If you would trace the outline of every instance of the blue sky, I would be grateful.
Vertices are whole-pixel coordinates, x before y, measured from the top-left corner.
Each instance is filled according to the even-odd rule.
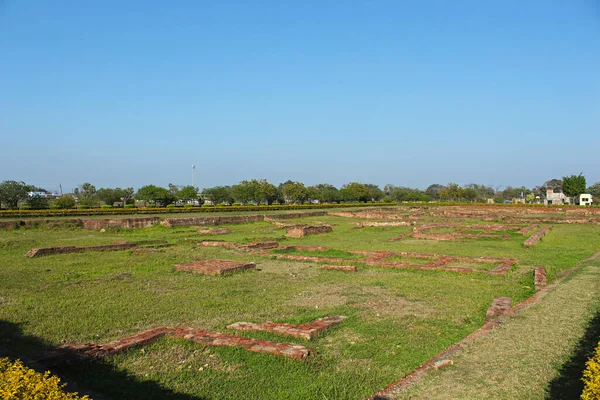
[[[426,188],[429,184],[450,182],[533,187],[551,178],[583,172],[590,184],[600,180],[600,2],[595,0],[461,1],[176,1],[34,1],[0,0],[0,180],[15,179],[55,189],[60,181],[67,190],[87,181],[100,187],[191,184],[191,164],[197,164],[197,184],[200,188],[264,177],[275,184],[290,179],[312,184],[327,182],[339,186],[350,181]]]

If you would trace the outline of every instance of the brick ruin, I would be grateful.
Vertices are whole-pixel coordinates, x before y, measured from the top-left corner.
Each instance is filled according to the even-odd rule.
[[[90,251],[113,251],[130,249],[134,248],[139,244],[135,243],[121,243],[117,244],[104,245],[92,246],[83,246],[79,247],[75,246],[65,246],[41,248],[31,248],[26,254],[26,256],[31,258],[57,254],[76,253]]]
[[[362,255],[363,257],[351,261],[375,267],[392,268],[401,268],[425,270],[441,270],[464,273],[481,272],[490,275],[502,275],[507,273],[517,261],[511,258],[489,257],[464,257],[434,254],[429,254],[410,252],[346,250],[350,254]],[[323,257],[310,255],[282,254],[269,252],[270,248],[262,248],[245,246],[230,242],[204,241],[198,245],[208,247],[223,247],[241,250],[277,259],[283,259],[297,261],[306,261],[331,264],[340,263],[348,263],[349,259],[334,257]],[[467,263],[499,264],[490,270],[480,270],[458,266],[453,266],[449,264],[462,262]],[[294,250],[316,252],[330,250],[326,247],[308,246],[288,246],[275,247],[279,250]],[[402,261],[390,261],[386,259],[396,256],[403,256],[409,258],[430,260],[426,263],[418,264]]]
[[[311,322],[303,324],[299,324],[277,323],[269,321],[261,323],[237,322],[228,326],[226,328],[241,331],[267,331],[277,334],[310,340],[314,338],[317,335],[329,329],[334,326],[341,324],[347,317],[343,316],[334,316],[332,317],[328,317],[320,318]]]
[[[212,228],[214,229],[199,227],[195,229],[197,230],[196,231],[201,234],[216,235],[220,235],[232,233],[231,229],[225,228]]]
[[[103,358],[136,347],[145,345],[166,335],[173,338],[186,339],[205,346],[218,347],[239,347],[249,351],[287,357],[293,359],[301,360],[316,352],[302,345],[280,343],[264,340],[260,340],[200,329],[159,327],[139,333],[104,344],[85,343],[80,345],[74,344],[62,346],[55,350],[42,355],[34,361],[49,367],[53,367],[74,361],[95,358]]]
[[[391,222],[387,221],[389,222],[364,222],[356,223],[356,227],[358,228],[367,227],[376,227],[397,226],[410,226],[415,224],[415,222],[399,221]]]
[[[503,235],[493,234],[496,232],[503,232],[519,228],[522,225],[508,224],[504,224],[470,225],[466,226],[457,224],[427,224],[415,227],[411,233],[406,233],[388,240],[395,241],[410,237],[416,239],[436,240],[441,241],[463,239],[468,239],[491,238],[507,240],[509,237],[508,233]],[[452,229],[455,231],[442,233],[429,232],[437,229]],[[474,230],[482,230],[478,233],[466,233]]]
[[[249,269],[256,269],[256,263],[251,263],[227,260],[202,260],[183,264],[175,264],[174,269],[178,271],[190,272],[198,274],[211,275],[222,275],[231,274]]]
[[[541,267],[536,267],[534,270],[534,282],[535,290],[538,291],[547,286],[547,281],[546,272],[545,268]]]
[[[320,269],[331,270],[341,271],[350,272],[354,272],[358,271],[356,266],[348,265],[322,265],[319,267]]]
[[[510,297],[498,297],[493,299],[492,305],[488,309],[486,313],[485,320],[486,323],[496,319],[503,315],[507,314],[511,308],[512,300]]]
[[[548,231],[550,231],[551,227],[550,225],[546,225],[541,228],[537,231],[532,234],[528,239],[527,238],[523,244],[524,248],[530,248],[534,246],[541,241]]]
[[[325,233],[329,233],[333,231],[332,227],[328,225],[309,226],[305,225],[299,225],[288,228],[286,235],[287,237],[296,238],[301,238],[309,235]]]

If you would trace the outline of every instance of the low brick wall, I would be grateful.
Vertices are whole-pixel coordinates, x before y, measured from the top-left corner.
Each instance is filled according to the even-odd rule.
[[[140,217],[136,218],[130,218],[98,219],[86,219],[82,220],[83,228],[89,230],[96,230],[119,227],[128,228],[143,228],[150,227],[159,223],[159,217]]]
[[[288,336],[310,340],[320,333],[342,323],[347,317],[343,316],[334,316],[332,317],[328,317],[320,318],[309,323],[300,324],[277,323],[269,321],[261,323],[238,322],[227,326],[228,329],[243,331],[265,331]]]
[[[538,228],[539,225],[537,224],[531,224],[519,230],[518,233],[522,235],[525,235]]]
[[[358,271],[356,266],[344,265],[322,265],[319,267],[320,269],[333,270],[349,272],[354,272]]]
[[[138,243],[121,243],[119,244],[104,245],[94,246],[87,246],[83,247],[71,246],[51,247],[45,248],[33,248],[29,250],[26,254],[26,256],[31,258],[35,257],[39,257],[47,255],[60,254],[74,253],[90,251],[113,251],[130,249],[136,247]]]
[[[333,231],[331,226],[325,225],[321,225],[319,226],[298,226],[289,228],[286,235],[287,237],[298,238],[304,237],[308,235],[324,233],[329,233]]]
[[[212,229],[208,228],[199,227],[195,229],[198,233],[212,235],[220,235],[232,233],[231,229],[225,228],[216,228]]]
[[[547,279],[546,272],[545,268],[541,267],[536,267],[534,270],[534,282],[535,290],[537,290],[538,291],[547,286]]]
[[[508,313],[511,308],[512,299],[508,297],[498,297],[493,300],[492,305],[488,309],[486,313],[485,321],[486,323]]]
[[[102,358],[109,355],[113,355],[131,348],[142,346],[165,335],[177,338],[187,339],[205,346],[224,347],[240,347],[250,351],[277,355],[295,359],[303,359],[316,352],[304,346],[292,344],[279,343],[263,340],[259,340],[204,330],[187,328],[179,329],[159,327],[104,344],[87,343],[80,345],[75,344],[67,345],[37,357],[34,361],[48,367],[55,367],[77,359]]]
[[[527,238],[523,244],[524,248],[530,248],[534,246],[542,240],[542,239],[551,228],[551,226],[545,226],[540,229],[532,234],[528,239]]]
[[[264,215],[247,215],[245,216],[224,216],[202,217],[176,218],[165,218],[160,224],[167,227],[186,226],[209,226],[213,225],[236,224],[259,222],[264,220]]]
[[[358,223],[355,225],[359,228],[364,227],[376,227],[395,226],[408,226],[416,224],[413,222],[402,221],[398,221],[396,222],[364,222]]]
[[[220,275],[231,274],[233,273],[256,268],[256,264],[229,260],[203,260],[182,264],[175,264],[174,269],[178,271],[192,272],[192,273],[208,275]]]

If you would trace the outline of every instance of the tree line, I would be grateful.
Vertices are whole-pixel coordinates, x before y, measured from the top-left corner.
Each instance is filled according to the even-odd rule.
[[[531,188],[510,186],[502,189],[480,184],[470,184],[462,186],[455,183],[441,184],[432,184],[426,190],[388,184],[381,188],[377,185],[357,182],[350,182],[339,188],[327,183],[308,186],[301,182],[289,180],[278,185],[273,184],[264,179],[245,180],[233,186],[217,186],[200,190],[192,185],[180,186],[169,184],[167,188],[154,185],[144,185],[136,191],[132,188],[96,188],[92,183],[81,184],[71,193],[56,197],[40,195],[50,193],[42,188],[15,181],[5,181],[0,184],[0,208],[12,209],[25,208],[35,209],[54,208],[64,209],[76,207],[86,208],[101,207],[133,207],[137,202],[153,206],[218,204],[237,205],[324,203],[386,202],[417,202],[440,201],[486,202],[492,198],[497,204],[515,199],[523,199],[531,203],[545,198],[547,188],[558,192],[562,191],[571,198],[585,192],[600,197],[600,182],[587,187],[583,174],[548,180],[542,185]]]

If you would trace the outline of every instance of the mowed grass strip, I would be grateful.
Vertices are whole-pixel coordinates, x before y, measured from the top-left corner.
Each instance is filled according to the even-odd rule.
[[[488,334],[472,342],[451,358],[454,362],[453,366],[437,371],[432,370],[426,373],[422,380],[406,390],[394,394],[390,398],[401,399],[540,399],[548,398],[551,383],[560,375],[560,369],[571,357],[579,340],[583,337],[591,319],[600,312],[600,258],[586,263],[581,270],[548,293],[540,303],[508,319],[505,323]],[[570,398],[578,398],[580,393],[572,393]]]

